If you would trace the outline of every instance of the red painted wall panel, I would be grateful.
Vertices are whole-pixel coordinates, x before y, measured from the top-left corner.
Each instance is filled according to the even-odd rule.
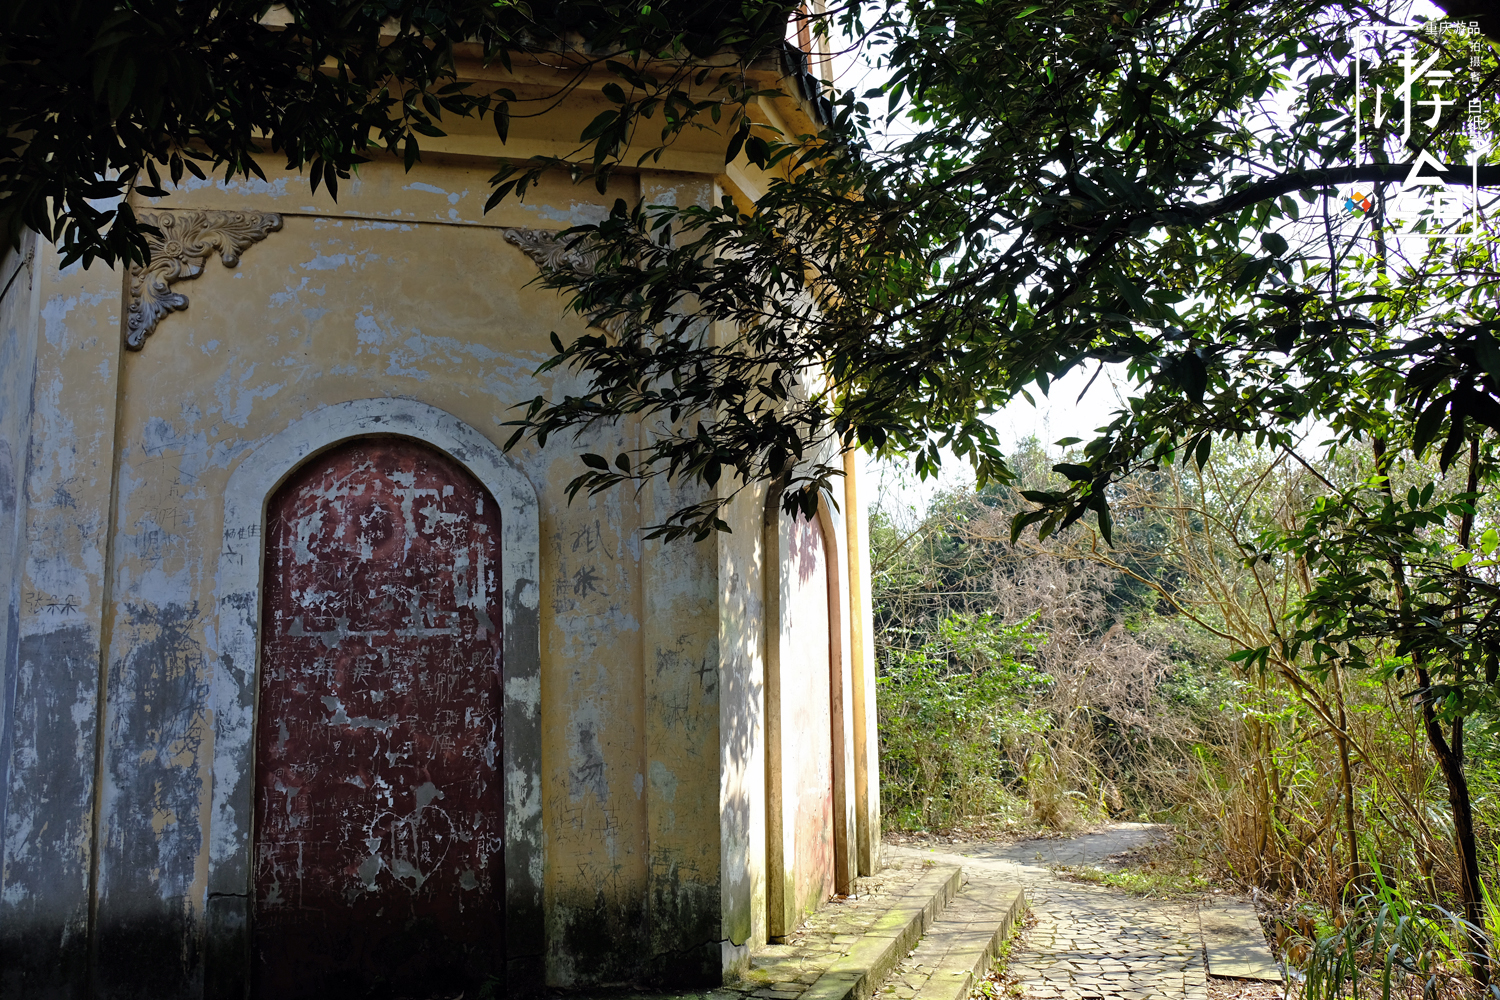
[[[499,511],[482,485],[452,459],[410,439],[386,438],[348,442],[311,460],[278,491],[268,513],[264,570],[263,635],[257,726],[254,950],[255,990],[258,997],[423,996],[473,987],[503,970],[500,589],[498,574]]]

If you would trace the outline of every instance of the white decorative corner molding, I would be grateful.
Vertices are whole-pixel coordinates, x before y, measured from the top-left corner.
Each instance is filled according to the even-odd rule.
[[[597,266],[598,254],[584,251],[576,247],[569,247],[578,237],[563,238],[558,231],[532,228],[507,228],[502,230],[504,239],[521,249],[544,273],[549,270],[570,271],[579,275],[591,275]]]
[[[572,245],[578,237],[563,237],[559,231],[530,228],[507,228],[502,230],[504,239],[516,246],[537,265],[543,275],[550,271],[570,272],[576,276],[585,277],[595,273],[600,255],[598,251],[588,251]],[[590,324],[605,332],[609,339],[617,342],[627,322],[624,318],[598,319],[591,316]]]
[[[216,250],[225,267],[235,267],[245,249],[282,227],[282,217],[277,213],[202,211],[185,211],[168,214],[142,214],[140,220],[159,227],[162,237],[147,236],[151,260],[144,268],[138,265],[131,267],[127,322],[126,347],[138,351],[166,313],[185,309],[188,304],[187,296],[170,290],[171,284],[199,277],[209,256]]]

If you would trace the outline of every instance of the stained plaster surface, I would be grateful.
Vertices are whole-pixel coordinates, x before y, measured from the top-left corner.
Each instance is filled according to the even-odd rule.
[[[594,990],[568,994],[569,1000],[747,1000],[798,1000],[866,934],[877,926],[917,883],[934,871],[935,866],[924,859],[900,858],[875,875],[856,879],[850,896],[837,897],[806,918],[783,941],[758,947],[743,975],[719,988],[698,990]]]
[[[551,353],[549,331],[568,339],[584,329],[554,293],[536,287],[537,267],[503,236],[507,226],[558,230],[602,218],[614,199],[707,203],[723,192],[706,176],[657,170],[617,177],[603,195],[554,177],[485,214],[492,162],[432,154],[413,172],[376,160],[340,187],[338,202],[268,162],[267,180],[187,181],[167,199],[139,202],[136,210],[278,212],[283,222],[230,269],[211,256],[199,277],[172,286],[189,304],[164,318],[139,353],[121,351],[124,274],[100,266],[60,270],[48,249],[6,302],[1,355],[22,380],[0,386],[0,439],[9,441],[24,565],[3,577],[10,587],[5,670],[4,855],[0,878],[0,947],[51,968],[55,988],[76,991],[91,974],[97,989],[119,996],[201,996],[205,954],[244,933],[244,922],[220,927],[210,900],[235,896],[211,881],[217,728],[212,691],[226,668],[217,575],[225,555],[259,561],[258,537],[225,537],[224,490],[237,467],[309,411],[355,400],[400,397],[435,407],[500,444],[510,437],[515,403],[581,391],[569,373],[532,374]],[[540,706],[543,844],[529,845],[544,884],[545,916],[536,927],[538,975],[554,986],[685,974],[701,980],[741,966],[765,934],[763,685],[765,648],[757,503],[747,495],[741,535],[705,544],[644,542],[642,529],[700,494],[662,489],[565,499],[582,450],[612,456],[643,441],[647,430],[629,423],[508,453],[538,492],[541,666],[534,690],[514,693]],[[96,894],[92,974],[87,971],[90,883]],[[583,106],[565,112],[585,123],[594,113]]]
[[[122,300],[119,276],[102,268],[60,267],[56,253],[39,245],[30,274],[11,287],[17,308],[28,294],[27,317],[6,322],[6,338],[19,337],[17,357],[30,360],[30,386],[7,397],[5,410],[21,407],[27,430],[23,472],[13,449],[13,467],[22,479],[15,516],[25,549],[11,577],[19,604],[3,662],[10,709],[5,717],[6,787],[0,870],[0,994],[34,995],[79,991],[86,982],[101,640],[110,608],[107,560]]]
[[[527,286],[536,268],[494,228],[383,220],[308,214],[306,189],[273,176],[272,184],[204,187],[175,196],[169,207],[286,211],[282,229],[249,249],[233,271],[211,260],[200,278],[181,285],[190,307],[166,317],[140,353],[127,356],[120,417],[114,580],[117,613],[109,653],[99,917],[101,983],[163,994],[193,992],[201,968],[181,942],[199,937],[207,885],[213,727],[209,694],[223,644],[215,601],[220,550],[236,547],[253,562],[260,558],[258,537],[226,539],[221,498],[233,469],[306,413],[352,400],[397,396],[422,401],[503,444],[510,402],[562,387],[534,383],[530,374],[546,353],[546,331],[564,327],[555,296]],[[553,765],[542,781],[555,873],[591,883],[588,905],[599,915],[639,914],[648,846],[632,776],[639,774],[637,701],[639,651],[637,509],[613,496],[569,506],[558,495],[577,458],[572,442],[511,453],[531,483],[541,484],[543,566],[539,588],[544,642],[540,687],[555,691],[543,754]],[[374,164],[342,197],[343,210],[417,214],[401,205],[448,199],[482,180],[462,169],[427,169],[422,182]],[[624,444],[620,431],[608,431],[588,443],[600,451]],[[613,942],[618,930],[593,946],[618,955],[641,941]],[[566,221],[582,217],[566,202],[556,210]],[[607,926],[638,932],[639,922],[611,920]],[[578,830],[588,847],[574,852]]]
[[[23,508],[32,408],[32,388],[35,360],[35,327],[30,314],[35,237],[27,237],[20,253],[8,248],[0,257],[0,406],[0,588],[0,689],[0,818],[5,817],[8,789],[9,749],[13,735],[11,719],[18,664],[16,659],[21,605],[21,581],[19,573],[26,538],[20,514]]]
[[[139,353],[120,355],[121,275],[98,266],[61,273],[42,260],[34,407],[7,398],[6,420],[32,420],[19,659],[7,659],[18,708],[11,723],[4,894],[7,935],[29,923],[81,943],[87,915],[96,731],[102,732],[97,983],[115,996],[191,996],[202,990],[215,735],[211,691],[221,658],[215,574],[226,546],[258,560],[258,538],[224,539],[222,497],[234,468],[306,412],[350,400],[402,396],[436,407],[503,444],[515,402],[580,390],[565,373],[541,382],[531,374],[550,354],[548,332],[581,333],[554,293],[535,287],[536,266],[502,236],[501,226],[560,228],[599,217],[611,199],[640,195],[633,177],[600,197],[550,180],[524,203],[481,213],[490,170],[435,163],[412,175],[376,162],[340,192],[340,202],[308,194],[304,180],[269,170],[270,182],[191,184],[155,208],[282,212],[284,224],[229,269],[212,257],[199,278],[179,285],[190,305],[165,317]],[[717,976],[724,945],[720,848],[719,552],[710,544],[643,542],[641,527],[696,496],[652,490],[565,501],[580,449],[613,455],[637,443],[639,430],[628,425],[509,453],[536,487],[540,503],[542,668],[535,697],[542,707],[547,923],[546,979],[554,984],[630,978],[685,966]],[[755,677],[739,679],[740,797],[747,793]],[[755,602],[739,594],[738,655],[753,658]],[[102,644],[106,718],[96,718]],[[733,890],[753,892],[747,859]],[[745,831],[733,846],[753,859]]]
[[[728,977],[745,970],[753,948],[766,943],[766,881],[765,877],[766,783],[763,707],[765,692],[765,623],[763,530],[765,491],[744,490],[731,504],[726,516],[734,531],[717,537],[718,558],[720,643],[720,836],[723,969]]]

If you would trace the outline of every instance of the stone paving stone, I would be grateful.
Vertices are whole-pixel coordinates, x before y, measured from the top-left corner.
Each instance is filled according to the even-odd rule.
[[[1022,886],[1036,921],[1025,938],[1011,951],[1006,975],[1026,1000],[1206,1000],[1208,987],[1194,905],[1141,899],[1105,887],[1069,882],[1052,874],[1047,862],[1079,863],[1121,850],[1152,835],[1143,826],[1132,836],[1128,830],[1095,840],[1084,837],[1066,841],[1016,845],[962,845],[934,850],[887,849],[887,857],[923,857],[963,866],[965,878]],[[895,974],[909,981],[912,970],[903,966]]]
[[[1068,883],[1041,870],[1027,887],[1037,921],[1030,934],[1012,953],[1007,973],[1019,982],[1023,995],[1040,1000],[1070,1000],[1096,996],[1110,1000],[1202,1000],[1208,988],[1198,939],[1192,932],[1192,906],[1139,899],[1102,887]],[[1047,985],[1041,989],[1032,985],[1039,981]]]

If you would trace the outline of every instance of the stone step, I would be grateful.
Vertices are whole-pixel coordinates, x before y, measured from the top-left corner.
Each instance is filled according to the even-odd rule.
[[[869,1000],[878,986],[935,923],[958,892],[962,882],[962,870],[955,866],[937,865],[924,875],[839,958],[802,994],[799,1000]]]
[[[966,879],[962,888],[909,956],[902,962],[899,975],[883,992],[901,1000],[965,1000],[978,980],[988,974],[1003,944],[1018,927],[1027,902],[1021,887],[999,883],[991,878]]]

